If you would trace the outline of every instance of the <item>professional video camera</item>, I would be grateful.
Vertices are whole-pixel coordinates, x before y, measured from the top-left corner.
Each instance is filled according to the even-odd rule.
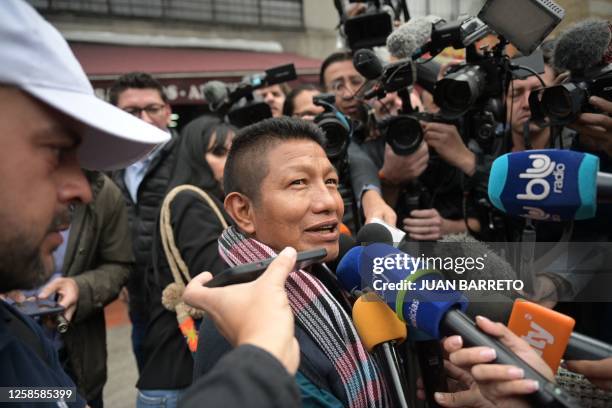
[[[564,11],[552,1],[536,0],[522,0],[511,4],[498,0],[488,0],[478,14],[478,18],[443,26],[433,25],[431,40],[419,53],[421,55],[428,51],[436,53],[448,46],[466,49],[466,62],[450,68],[445,77],[437,83],[434,92],[434,102],[440,107],[442,116],[449,118],[464,118],[466,132],[486,151],[490,150],[500,123],[505,122],[504,94],[516,71],[521,70],[537,74],[543,72],[543,62],[531,64],[534,59],[524,59],[521,66],[504,53],[509,40],[526,56],[530,55],[548,34],[562,19]],[[491,49],[480,52],[476,49],[475,41],[491,30],[499,35],[499,42]],[[525,16],[535,16],[526,20]]]
[[[553,125],[567,125],[575,121],[580,114],[585,112],[598,113],[598,110],[588,103],[588,99],[592,96],[597,96],[607,100],[612,100],[612,66],[608,66],[605,70],[599,70],[593,73],[590,73],[588,77],[578,78],[571,78],[570,82],[550,87],[544,88],[538,92],[533,92],[530,96],[529,100],[530,106],[533,116],[532,120],[536,121],[545,122],[545,117],[551,118],[548,124]]]
[[[211,111],[216,112],[223,117],[227,115],[228,121],[235,126],[239,128],[244,127],[264,119],[272,117],[270,107],[264,102],[255,100],[253,91],[260,88],[295,80],[297,77],[294,64],[287,64],[266,70],[264,74],[259,74],[248,77],[245,81],[231,88],[222,82],[218,81],[211,81],[205,84],[203,90],[204,96],[209,105]],[[244,100],[243,104],[240,100]]]
[[[340,17],[340,32],[345,37],[348,48],[354,50],[365,48],[371,48],[377,46],[384,46],[388,35],[392,32],[394,21],[400,20],[403,12],[405,22],[409,19],[408,9],[405,0],[350,0],[348,4],[363,3],[366,5],[365,12],[348,18],[345,11],[346,2],[342,0],[335,0],[334,2]]]
[[[366,49],[361,49],[354,53],[353,63],[357,71],[369,81],[361,91],[359,97],[365,99],[377,98],[382,99],[390,92],[397,92],[403,102],[402,114],[390,116],[379,121],[376,126],[396,155],[410,155],[418,149],[423,139],[422,130],[419,121],[437,121],[445,123],[456,123],[438,115],[417,112],[412,109],[407,88],[415,82],[417,74],[412,60],[404,59],[383,66],[381,62],[373,51]]]
[[[529,102],[533,120],[541,126],[556,125],[566,125],[575,121],[580,114],[584,112],[598,113],[588,102],[589,96],[597,96],[607,100],[612,100],[612,64],[608,63],[609,59],[604,56],[609,53],[608,49],[612,40],[609,24],[606,20],[593,19],[580,22],[569,28],[560,35],[555,45],[553,62],[557,71],[570,71],[569,82],[554,86],[545,88],[531,94]]]
[[[330,161],[337,167],[346,162],[349,142],[352,129],[350,122],[334,105],[335,97],[333,94],[319,94],[313,98],[313,103],[324,108],[324,112],[318,115],[314,119],[314,123],[318,125],[324,132],[326,137],[325,152]]]
[[[406,89],[414,83],[416,73],[411,60],[402,60],[389,64],[384,67],[375,53],[368,49],[360,49],[353,55],[353,64],[358,72],[368,80],[368,86],[362,89],[360,98],[367,99],[376,98],[381,99],[391,92],[399,92],[402,98],[406,97]],[[423,138],[420,126],[417,119],[412,116],[403,114],[387,118],[377,124],[379,130],[397,155],[409,155],[417,149]],[[410,110],[402,109],[406,112],[414,113]],[[408,106],[410,106],[408,94]]]

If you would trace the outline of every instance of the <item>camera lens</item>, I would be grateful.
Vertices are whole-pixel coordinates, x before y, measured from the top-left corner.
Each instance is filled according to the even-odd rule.
[[[484,91],[485,83],[485,72],[478,66],[465,66],[459,70],[446,76],[437,83],[434,92],[434,102],[440,107],[443,112],[453,115],[460,115],[471,108]]]
[[[586,98],[584,90],[572,83],[568,83],[544,89],[542,96],[541,104],[544,113],[558,120],[567,119],[571,119],[580,113],[580,109]]]
[[[340,159],[345,155],[348,148],[349,138],[349,132],[345,125],[333,114],[325,113],[315,118],[315,123],[324,131],[326,139],[325,146],[325,152],[330,161],[334,161]]]
[[[423,139],[422,130],[419,121],[414,118],[404,115],[400,115],[392,118],[387,122],[386,129],[386,140],[396,155],[409,155],[415,152],[420,145]]]

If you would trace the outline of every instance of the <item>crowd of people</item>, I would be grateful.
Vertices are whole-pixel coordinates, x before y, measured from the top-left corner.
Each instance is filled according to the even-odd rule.
[[[612,101],[594,96],[588,100],[594,112],[583,113],[555,138],[550,129],[530,123],[529,94],[542,86],[560,82],[564,74],[554,70],[552,41],[543,43],[544,72],[509,81],[503,97],[507,120],[496,130],[495,149],[477,144],[460,124],[421,121],[422,140],[410,154],[399,154],[386,142],[384,122],[407,109],[432,113],[439,111],[427,89],[416,84],[405,98],[392,91],[380,99],[364,100],[359,95],[367,80],[355,69],[350,51],[329,54],[320,67],[320,84],[276,85],[255,90],[256,96],[269,105],[272,117],[239,129],[219,115],[204,115],[183,126],[180,133],[169,127],[172,109],[160,83],[147,72],[125,73],[110,87],[109,104],[97,98],[83,70],[59,33],[23,1],[12,1],[0,6],[0,99],[1,187],[0,274],[0,387],[28,388],[74,387],[75,398],[61,403],[47,399],[49,406],[102,407],[107,373],[105,306],[121,296],[127,301],[132,328],[131,341],[138,372],[136,407],[216,406],[273,407],[394,407],[390,380],[379,360],[367,351],[350,316],[354,295],[342,287],[330,265],[340,257],[339,235],[356,235],[362,226],[376,219],[404,231],[412,241],[436,241],[450,234],[470,234],[481,240],[519,242],[532,227],[539,241],[556,242],[567,226],[518,220],[494,210],[481,195],[492,153],[563,147],[598,155],[602,171],[611,171]],[[435,392],[435,402],[444,407],[504,407],[531,406],[525,397],[543,387],[517,367],[495,364],[495,349],[465,346],[457,334],[441,340],[449,386],[446,392]],[[612,309],[609,303],[579,306],[558,302],[582,290],[585,284],[547,271],[537,271],[537,291],[529,299],[574,314],[581,332],[611,343]],[[552,382],[556,376],[535,350],[501,323],[477,315],[476,324],[484,332],[497,339]],[[351,131],[342,162],[328,157],[326,135],[316,119],[327,110],[315,100],[326,93],[332,94],[334,116]],[[277,256],[258,280],[213,289],[204,285],[226,268],[260,261]],[[571,241],[610,241],[610,208],[601,206],[595,219],[572,223]],[[55,299],[70,327],[64,334],[57,331],[57,320],[25,317],[18,306],[28,299]],[[612,357],[599,361],[568,361],[567,368],[586,377],[603,390],[612,391]],[[296,252],[324,247],[326,258],[306,269],[296,269]],[[426,392],[420,380],[408,386],[423,400]],[[609,45],[604,61],[612,61]]]

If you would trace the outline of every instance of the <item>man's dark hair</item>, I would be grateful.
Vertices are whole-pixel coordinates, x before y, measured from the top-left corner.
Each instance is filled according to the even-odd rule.
[[[347,51],[338,51],[340,52],[335,52],[326,57],[321,66],[319,76],[319,82],[321,87],[325,88],[325,84],[324,77],[325,72],[330,65],[337,62],[347,61],[348,60],[352,61],[352,54]]]
[[[318,87],[312,84],[302,84],[292,89],[286,96],[285,101],[283,105],[283,115],[287,116],[291,116],[294,114],[295,106],[294,101],[302,92],[307,91],[321,91]]]
[[[226,195],[233,192],[239,192],[254,201],[259,200],[261,183],[268,173],[270,165],[267,161],[267,153],[281,142],[293,140],[303,140],[312,141],[323,147],[325,138],[323,131],[311,122],[295,118],[279,117],[266,119],[241,129],[235,137],[228,155],[224,170],[224,191]]]
[[[109,91],[109,102],[116,106],[118,102],[119,96],[121,93],[130,88],[141,89],[154,89],[158,91],[164,103],[168,103],[168,99],[164,92],[161,84],[148,73],[140,72],[130,72],[119,77],[112,85]]]

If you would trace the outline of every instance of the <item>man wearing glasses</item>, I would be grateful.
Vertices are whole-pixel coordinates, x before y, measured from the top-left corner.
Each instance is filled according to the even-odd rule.
[[[160,145],[147,156],[126,168],[113,174],[113,179],[122,191],[127,205],[131,231],[135,262],[134,267],[127,284],[129,304],[129,315],[133,326],[132,333],[132,344],[139,371],[142,367],[142,346],[148,318],[145,296],[144,276],[151,263],[152,238],[156,227],[157,210],[164,197],[176,163],[177,138],[168,127],[171,114],[171,107],[160,83],[147,73],[133,72],[121,76],[111,87],[109,93],[109,102],[123,110],[162,130],[171,134],[172,138],[167,143]]]

